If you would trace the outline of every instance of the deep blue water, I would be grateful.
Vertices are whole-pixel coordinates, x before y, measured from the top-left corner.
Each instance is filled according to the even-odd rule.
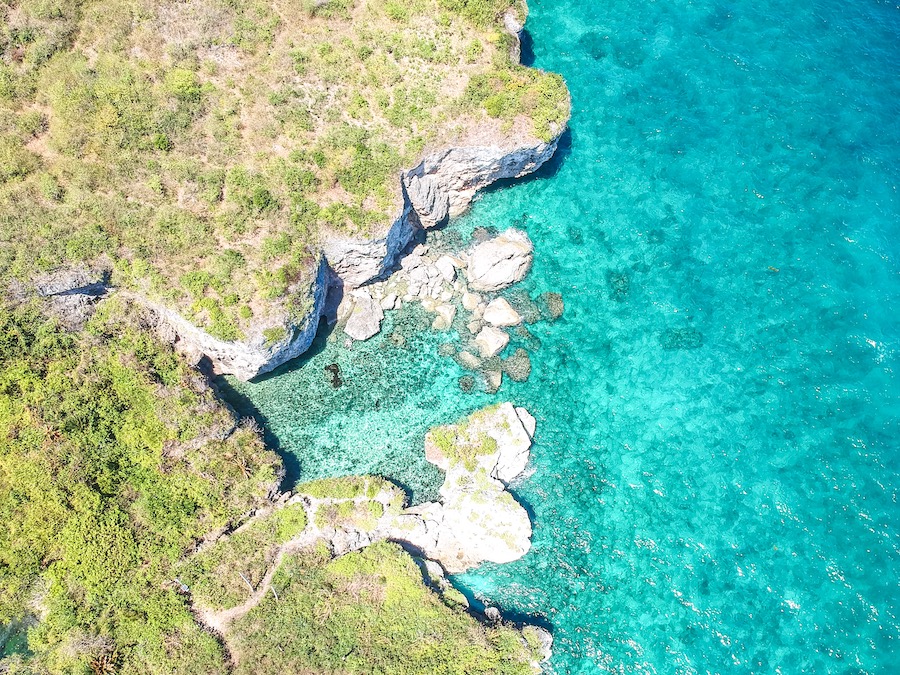
[[[478,226],[524,225],[536,245],[535,267],[522,286],[533,294],[559,290],[567,303],[562,320],[530,326],[533,372],[527,384],[505,382],[498,395],[464,394],[456,384],[463,371],[437,351],[448,336],[424,330],[427,321],[408,309],[391,317],[384,335],[346,350],[341,336],[323,337],[314,355],[255,385],[234,385],[251,401],[291,463],[292,478],[372,471],[395,477],[419,499],[430,496],[441,477],[421,459],[421,439],[429,425],[448,422],[492,400],[512,400],[531,409],[539,423],[531,476],[517,486],[517,495],[534,510],[534,550],[515,564],[483,567],[456,579],[469,592],[513,612],[547,617],[557,642],[551,668],[556,673],[900,673],[900,469],[900,194],[900,6],[865,0],[673,2],[531,0],[530,30],[536,66],[564,74],[574,97],[571,134],[556,163],[536,179],[486,194],[449,230],[465,235]],[[321,369],[331,361],[341,364],[346,385],[333,391]],[[400,347],[386,337],[396,326],[409,340]]]

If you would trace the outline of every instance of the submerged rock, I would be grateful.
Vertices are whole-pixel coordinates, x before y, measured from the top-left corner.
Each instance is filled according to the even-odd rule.
[[[533,257],[533,246],[527,234],[519,230],[509,229],[497,237],[480,243],[470,252],[466,274],[470,287],[475,290],[488,291],[496,291],[507,287],[523,279],[530,269]]]
[[[340,388],[343,384],[343,380],[341,376],[341,371],[339,366],[336,362],[325,366],[324,370],[328,373],[330,373],[331,379],[331,384],[334,389]]]
[[[660,343],[663,349],[668,350],[686,350],[700,348],[703,344],[703,336],[701,332],[693,328],[686,327],[684,328],[678,328],[668,329],[660,335]]]
[[[543,316],[552,321],[559,319],[564,314],[564,302],[561,294],[553,292],[547,292],[540,295],[538,303]]]
[[[611,300],[618,302],[624,302],[627,298],[630,286],[630,278],[628,274],[624,272],[608,271],[606,280]]]
[[[475,383],[475,378],[470,375],[465,375],[459,378],[458,383],[460,388],[463,392],[468,393],[472,391],[474,387]]]
[[[520,348],[515,350],[512,356],[502,362],[502,369],[513,381],[520,382],[526,382],[530,376],[531,370],[531,363],[529,353],[525,350]]]
[[[521,289],[517,289],[512,291],[508,294],[508,298],[513,308],[519,313],[526,324],[531,324],[535,323],[541,319],[541,314],[540,309],[536,302],[532,299],[526,291]]]

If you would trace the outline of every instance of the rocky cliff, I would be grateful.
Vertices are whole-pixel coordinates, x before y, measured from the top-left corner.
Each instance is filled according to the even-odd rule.
[[[547,143],[528,138],[475,147],[455,147],[427,156],[418,166],[400,175],[404,206],[384,236],[361,242],[342,238],[333,238],[323,246],[324,258],[311,291],[314,300],[310,314],[298,325],[284,324],[287,337],[269,346],[260,336],[252,341],[225,342],[212,337],[177,314],[161,306],[149,303],[176,334],[181,348],[206,355],[218,371],[246,380],[269,371],[303,353],[312,342],[325,306],[324,300],[330,284],[337,284],[347,291],[388,275],[398,264],[403,252],[419,230],[443,224],[448,218],[464,211],[479,190],[498,180],[524,176],[536,170],[552,157],[559,137]]]

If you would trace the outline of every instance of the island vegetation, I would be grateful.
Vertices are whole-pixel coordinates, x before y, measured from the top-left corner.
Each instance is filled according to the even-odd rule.
[[[380,478],[346,478],[302,485],[300,503],[279,494],[282,460],[265,446],[255,423],[237,420],[199,371],[149,330],[155,320],[128,299],[140,297],[172,309],[213,336],[230,342],[263,325],[269,343],[285,337],[263,319],[277,309],[299,320],[310,310],[308,293],[323,242],[330,236],[365,237],[390,223],[400,202],[399,170],[416,164],[428,149],[445,147],[487,127],[499,133],[524,126],[533,137],[549,142],[568,116],[568,95],[560,77],[519,66],[504,16],[524,21],[524,3],[493,0],[0,0],[0,519],[0,647],[0,673],[221,673],[238,672],[529,673],[541,656],[536,633],[484,623],[461,610],[466,601],[450,587],[436,593],[408,553],[385,541],[339,556],[322,541],[321,532],[346,525],[364,533],[404,507],[403,491]],[[122,293],[99,302],[77,327],[62,324],[33,292],[47,275],[71,269],[97,270]],[[246,604],[249,590],[255,602],[221,625],[204,621],[205,612],[232,611]]]
[[[241,340],[276,309],[300,320],[310,309],[307,289],[313,280],[322,237],[343,234],[361,237],[388,225],[395,216],[400,198],[399,169],[416,165],[426,148],[450,144],[492,119],[508,127],[527,123],[534,135],[547,140],[568,116],[568,96],[561,77],[521,66],[509,55],[515,39],[502,26],[505,11],[523,21],[526,7],[503,0],[171,0],[0,0],[0,284],[27,283],[37,274],[68,265],[89,265],[111,272],[112,283],[168,307],[223,341]],[[269,326],[268,342],[278,342],[284,330]]]

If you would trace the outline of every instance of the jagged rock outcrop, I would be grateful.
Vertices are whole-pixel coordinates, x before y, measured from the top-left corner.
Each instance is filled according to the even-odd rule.
[[[133,299],[152,310],[157,317],[159,329],[163,337],[175,342],[178,349],[189,354],[203,355],[209,358],[218,372],[233,374],[244,381],[272,370],[306,351],[315,337],[324,306],[328,285],[328,265],[323,257],[319,263],[315,279],[308,291],[304,288],[291,289],[295,293],[310,293],[312,301],[311,309],[304,319],[295,324],[290,321],[285,310],[283,318],[272,320],[271,325],[275,327],[284,327],[284,337],[274,341],[267,340],[260,326],[258,333],[247,340],[230,342],[217,339],[168,308],[138,295],[127,294]]]
[[[431,559],[439,562],[448,572],[457,573],[486,561],[502,563],[518,559],[529,550],[532,530],[528,513],[505,488],[526,469],[535,421],[524,409],[516,409],[508,402],[476,412],[458,424],[432,430],[426,437],[426,459],[446,471],[446,478],[440,490],[441,502],[430,502],[406,510],[395,518],[390,537],[415,548]]]
[[[555,152],[558,138],[547,143],[531,138],[506,140],[493,145],[451,148],[429,155],[416,167],[400,175],[404,207],[384,236],[363,242],[334,237],[325,244],[324,251],[330,265],[348,288],[354,288],[385,276],[397,265],[401,254],[420,228],[427,229],[442,224],[450,217],[460,214],[467,208],[477,191],[499,180],[524,176],[540,168]]]
[[[57,270],[40,276],[33,280],[33,287],[38,296],[44,298],[48,312],[70,330],[80,330],[93,314],[97,302],[109,292],[108,280],[109,274],[108,270],[102,267],[75,266],[70,268]],[[21,297],[28,297],[26,291]]]
[[[483,291],[495,291],[504,289],[524,278],[530,269],[533,258],[533,246],[526,233],[511,227],[496,237],[480,243],[469,253],[466,274],[471,289]]]

